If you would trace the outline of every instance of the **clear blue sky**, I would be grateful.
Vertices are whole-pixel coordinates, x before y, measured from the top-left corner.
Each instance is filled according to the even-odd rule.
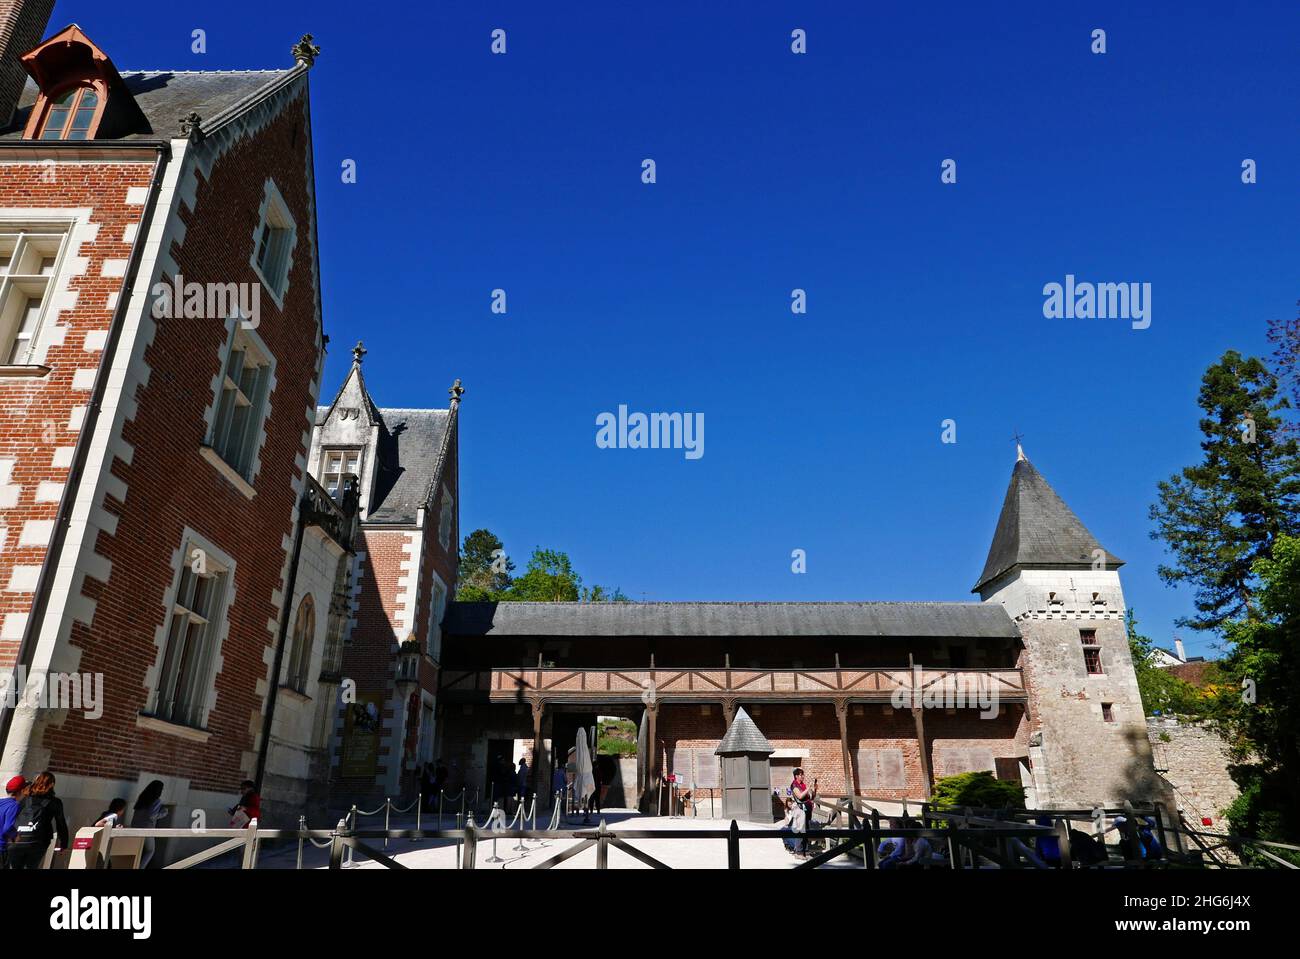
[[[521,564],[534,544],[566,549],[588,581],[617,585],[636,599],[965,600],[985,558],[1021,431],[1029,456],[1108,549],[1125,559],[1126,597],[1156,641],[1166,643],[1191,598],[1160,583],[1147,512],[1158,481],[1198,456],[1195,396],[1202,370],[1228,348],[1262,352],[1266,320],[1293,312],[1300,289],[1296,258],[1300,8],[1295,3],[1041,4],[565,4],[454,2],[400,6],[330,2],[59,2],[54,25],[76,20],[123,68],[211,69],[288,66],[290,44],[310,30],[324,50],[311,76],[326,328],[332,339],[325,392],[337,388],[357,337],[367,342],[367,378],[381,406],[443,406],[451,379],[462,377],[462,528],[491,527]],[[689,462],[679,452],[597,450],[594,417],[623,403],[635,410],[704,412],[706,456]],[[1138,332],[1121,320],[1044,320],[1041,288],[1070,272],[1082,279],[1152,283],[1152,327]],[[790,30],[807,30],[809,54],[790,53]],[[808,574],[790,573],[791,549],[808,550]],[[490,31],[507,30],[507,55],[490,55]],[[1089,53],[1092,28],[1108,31],[1108,53]],[[794,287],[808,290],[807,316],[788,309]],[[1258,161],[1259,184],[1240,183],[1242,159]],[[508,315],[489,312],[492,289],[507,290]],[[958,184],[940,184],[940,162],[957,160]],[[957,420],[958,443],[939,443],[944,418]],[[207,54],[190,53],[192,29],[207,30]],[[357,160],[358,184],[340,182],[343,159]],[[657,160],[658,183],[639,182],[645,157]],[[1207,642],[1184,630],[1191,652],[1211,653]]]

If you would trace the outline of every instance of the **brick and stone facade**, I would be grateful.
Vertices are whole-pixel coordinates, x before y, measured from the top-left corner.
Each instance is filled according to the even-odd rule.
[[[67,231],[29,354],[0,370],[0,514],[8,546],[0,552],[0,668],[10,675],[76,674],[103,680],[102,713],[21,705],[5,713],[2,775],[53,770],[72,824],[96,813],[116,795],[133,799],[147,781],[162,779],[174,824],[221,823],[240,781],[258,772],[263,721],[299,509],[323,358],[307,74],[309,55],[287,70],[235,72],[208,86],[199,73],[133,74],[128,84],[89,39],[73,26],[22,58],[33,78],[7,131],[0,134],[0,231]],[[99,92],[101,107],[84,139],[39,139],[51,91],[69,81]],[[212,584],[206,625],[179,639],[180,592],[195,583]],[[232,364],[244,356],[255,371],[246,419],[233,419]],[[204,122],[193,118],[184,131],[170,111],[182,94],[191,103],[199,91],[219,91]],[[161,295],[178,282],[203,291],[189,310]],[[237,289],[261,292],[259,313],[242,313],[227,294]],[[268,222],[292,240],[263,255]],[[273,192],[279,205],[268,220],[266,198]]]

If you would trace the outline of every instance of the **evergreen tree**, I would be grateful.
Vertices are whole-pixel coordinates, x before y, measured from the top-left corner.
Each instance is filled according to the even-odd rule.
[[[1269,557],[1279,536],[1300,532],[1300,450],[1294,437],[1283,436],[1281,413],[1291,407],[1285,397],[1279,397],[1278,383],[1261,360],[1229,350],[1204,376],[1197,402],[1205,414],[1201,419],[1203,461],[1160,483],[1158,501],[1149,512],[1156,525],[1151,537],[1164,540],[1175,561],[1158,569],[1166,583],[1191,585],[1198,615],[1182,622],[1196,629],[1220,629],[1229,619],[1255,616],[1252,594],[1257,585],[1254,564]]]
[[[457,599],[461,601],[494,601],[511,588],[514,564],[505,553],[502,541],[487,529],[478,529],[465,538],[459,565]]]

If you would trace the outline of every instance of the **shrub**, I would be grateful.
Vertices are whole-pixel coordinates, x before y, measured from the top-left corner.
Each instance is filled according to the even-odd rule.
[[[974,771],[941,778],[935,781],[930,801],[936,808],[963,807],[967,806],[990,809],[1024,809],[1024,793],[1021,783],[997,779],[989,771]]]

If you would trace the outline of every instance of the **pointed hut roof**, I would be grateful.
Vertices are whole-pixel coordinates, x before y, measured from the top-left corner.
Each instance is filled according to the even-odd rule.
[[[743,708],[737,708],[736,716],[715,751],[717,755],[745,753],[760,753],[771,755],[775,750]]]

